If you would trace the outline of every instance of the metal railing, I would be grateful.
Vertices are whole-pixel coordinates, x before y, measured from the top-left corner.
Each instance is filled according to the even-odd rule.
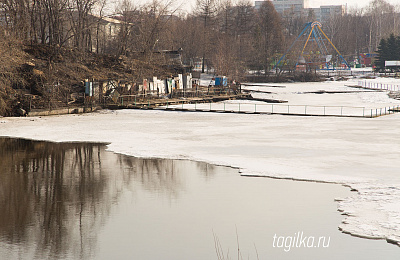
[[[400,85],[392,84],[379,83],[375,82],[371,82],[364,80],[366,81],[358,81],[358,86],[368,89],[384,90],[393,91],[400,91]]]
[[[303,105],[264,104],[252,103],[242,103],[244,102],[234,103],[221,102],[215,103],[194,103],[190,104],[182,102],[182,104],[176,105],[166,105],[160,109],[174,110],[208,112],[215,112],[259,114],[273,114],[286,115],[309,116],[321,116],[344,117],[360,117],[371,118],[400,112],[400,105],[391,107],[371,108],[362,107],[340,106],[325,106]]]

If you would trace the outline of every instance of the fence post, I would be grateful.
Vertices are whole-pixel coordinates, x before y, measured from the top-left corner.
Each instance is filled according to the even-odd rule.
[[[373,114],[372,110],[371,108],[371,119]]]
[[[363,107],[363,117],[365,117],[365,107]]]
[[[182,101],[182,111],[184,107],[184,101]]]
[[[195,112],[197,109],[197,100],[195,103]]]
[[[239,104],[239,114],[240,112],[240,102]]]
[[[211,110],[212,103],[210,99],[210,109],[208,110],[212,111]]]
[[[225,106],[226,108],[226,103],[224,101],[224,113],[226,111]]]

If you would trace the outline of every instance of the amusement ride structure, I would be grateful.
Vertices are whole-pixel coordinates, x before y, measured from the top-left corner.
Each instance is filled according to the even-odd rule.
[[[350,69],[349,65],[339,51],[334,45],[321,28],[322,26],[320,22],[308,22],[305,27],[282,57],[278,61],[275,66],[275,69],[283,70],[284,68],[297,71],[326,70],[339,70]]]

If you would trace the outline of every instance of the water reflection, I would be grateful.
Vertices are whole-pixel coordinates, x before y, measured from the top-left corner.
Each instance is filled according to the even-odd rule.
[[[0,188],[1,192],[0,209],[2,213],[0,217],[0,232],[3,241],[13,244],[24,244],[33,247],[35,255],[41,258],[47,255],[55,255],[69,253],[71,249],[90,248],[93,241],[90,237],[90,233],[86,228],[92,226],[96,226],[98,222],[97,216],[108,210],[109,205],[99,203],[103,198],[107,179],[101,170],[101,154],[102,144],[62,144],[30,141],[26,140],[5,138],[0,140],[1,172]],[[83,254],[78,250],[78,254]]]
[[[103,144],[73,143],[55,143],[7,138],[0,138],[0,243],[8,243],[11,247],[19,246],[18,250],[14,249],[3,252],[5,247],[1,247],[0,252],[7,254],[12,257],[22,252],[15,252],[23,249],[24,259],[36,258],[40,259],[58,257],[87,259],[94,255],[96,250],[96,233],[106,221],[113,204],[117,203],[122,190],[127,187],[132,187],[132,182],[137,183],[145,190],[160,194],[165,198],[174,199],[178,197],[180,192],[185,189],[185,184],[180,175],[176,174],[173,161],[154,159],[145,160],[107,152]],[[198,169],[204,169],[205,164],[197,163]],[[206,174],[211,171],[202,171]]]
[[[381,241],[358,239],[339,233],[337,227],[342,218],[338,213],[333,198],[349,196],[348,189],[335,185],[240,177],[237,170],[197,162],[153,159],[140,159],[107,152],[103,144],[69,143],[54,143],[5,138],[0,138],[0,257],[6,259],[161,259],[167,260],[188,259],[216,259],[213,233],[217,236],[225,253],[237,251],[237,236],[240,236],[240,249],[245,259],[321,259],[328,260],[360,258],[365,260],[380,259],[395,259],[398,255],[398,248]],[[297,248],[288,253],[279,248],[271,247],[274,234],[285,236],[292,235],[302,230],[309,235],[331,237],[331,246],[326,249]]]

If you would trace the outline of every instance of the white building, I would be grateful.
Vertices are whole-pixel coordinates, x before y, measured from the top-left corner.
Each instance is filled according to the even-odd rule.
[[[319,16],[320,14],[319,21],[322,21],[320,22],[328,21],[332,18],[336,16],[342,16],[346,13],[346,9],[345,6],[341,5],[323,5],[325,6],[320,6],[319,11]]]
[[[293,15],[308,17],[309,13],[313,11],[315,20],[322,22],[328,21],[335,16],[339,15],[343,15],[347,12],[345,6],[341,5],[325,5],[318,8],[310,8],[308,5],[308,0],[265,0],[263,1],[255,1],[255,9],[260,9],[261,5],[266,1],[270,1],[274,6],[277,12],[281,14],[295,14]]]
[[[308,0],[265,0],[267,1],[271,1],[275,8],[277,12],[282,14],[286,11],[292,11],[299,14],[303,12],[306,7],[308,7]],[[255,1],[255,9],[259,9],[262,4],[265,1]]]

